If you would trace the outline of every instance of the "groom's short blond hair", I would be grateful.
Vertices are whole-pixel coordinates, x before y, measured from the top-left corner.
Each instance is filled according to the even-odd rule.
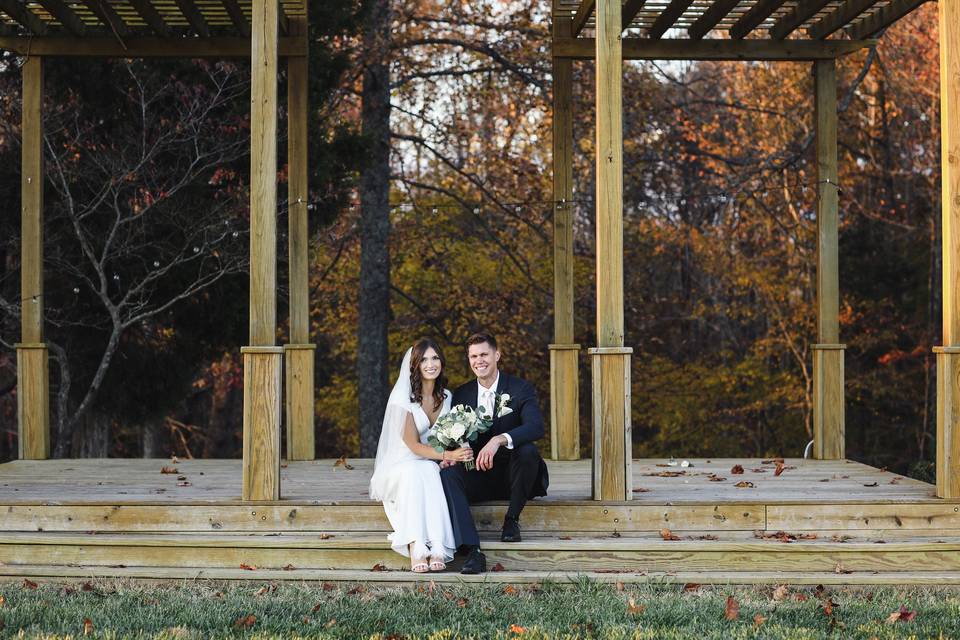
[[[482,332],[478,332],[470,336],[467,340],[466,347],[467,345],[468,350],[470,346],[483,343],[488,343],[494,351],[498,350],[496,339],[492,334]]]

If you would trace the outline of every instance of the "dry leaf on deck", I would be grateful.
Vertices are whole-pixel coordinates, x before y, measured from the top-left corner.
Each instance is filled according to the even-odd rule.
[[[633,597],[628,599],[627,607],[627,611],[629,614],[638,615],[644,612],[645,608],[645,605],[637,605]]]
[[[288,564],[284,566],[283,565],[282,570],[287,571],[291,571],[295,570],[295,569],[294,565],[290,564]]]
[[[88,635],[92,634],[95,630],[92,621],[88,618],[83,619],[83,634]]]
[[[371,571],[377,572],[381,572],[386,571],[388,570],[386,566],[380,563],[376,563],[371,569]]]
[[[780,476],[783,472],[785,468],[783,462],[779,461],[776,464],[776,468],[774,472],[775,477],[776,476]]]
[[[835,567],[834,572],[838,574],[849,574],[854,571],[847,569],[843,566],[841,562],[838,562]]]
[[[175,467],[167,466],[163,466],[160,471],[161,474],[178,474],[179,472],[177,468]]]
[[[743,481],[736,483],[734,486],[737,488],[754,488],[755,485],[751,482],[747,481]]]
[[[192,486],[190,481],[180,481],[176,483],[178,487],[187,487]]]
[[[243,570],[248,570],[252,571],[257,569],[258,568],[254,565],[249,565],[245,563],[240,563],[239,567]]]
[[[789,593],[789,588],[785,585],[778,585],[774,590],[771,598],[775,601],[782,601],[788,597]]]
[[[497,562],[492,568],[491,570],[495,572],[500,572],[505,570],[504,566],[499,562]]]
[[[252,614],[240,617],[235,621],[233,625],[235,629],[249,628],[253,626],[256,622],[256,616]]]
[[[345,455],[343,455],[335,462],[334,467],[343,466],[347,470],[352,470],[355,468],[348,463]]]
[[[874,482],[872,483],[864,483],[863,486],[866,487],[876,487],[878,486],[878,482]]]
[[[735,464],[731,469],[731,473],[734,474],[742,474],[744,473],[744,469],[742,465],[738,464]]]
[[[726,481],[726,479],[727,478],[718,476],[711,474],[708,479],[709,481],[714,482],[719,482]]]
[[[663,528],[660,530],[660,534],[663,540],[670,541],[676,541],[681,539],[680,537],[674,534],[667,528]]]
[[[639,488],[634,488],[632,491],[635,493],[643,493],[651,491],[649,490],[651,489],[637,487]]]
[[[740,608],[739,604],[733,596],[728,596],[725,608],[725,619],[730,621],[735,620],[739,617]]]
[[[177,464],[180,462],[178,457],[174,455],[175,456],[171,456],[171,464]]]

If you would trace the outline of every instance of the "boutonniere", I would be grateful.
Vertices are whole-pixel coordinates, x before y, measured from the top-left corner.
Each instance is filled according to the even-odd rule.
[[[508,405],[511,400],[511,396],[505,393],[503,394],[498,394],[495,396],[494,413],[495,417],[500,418],[510,414],[514,411]]]

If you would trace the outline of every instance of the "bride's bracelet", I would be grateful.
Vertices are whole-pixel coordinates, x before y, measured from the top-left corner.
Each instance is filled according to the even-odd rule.
[[[446,451],[442,451],[442,461],[446,461]]]

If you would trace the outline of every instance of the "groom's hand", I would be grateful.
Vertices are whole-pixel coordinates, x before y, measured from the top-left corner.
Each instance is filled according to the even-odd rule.
[[[502,444],[505,444],[505,439],[500,434],[492,438],[481,450],[477,456],[476,463],[477,468],[482,471],[492,470],[494,457]]]

